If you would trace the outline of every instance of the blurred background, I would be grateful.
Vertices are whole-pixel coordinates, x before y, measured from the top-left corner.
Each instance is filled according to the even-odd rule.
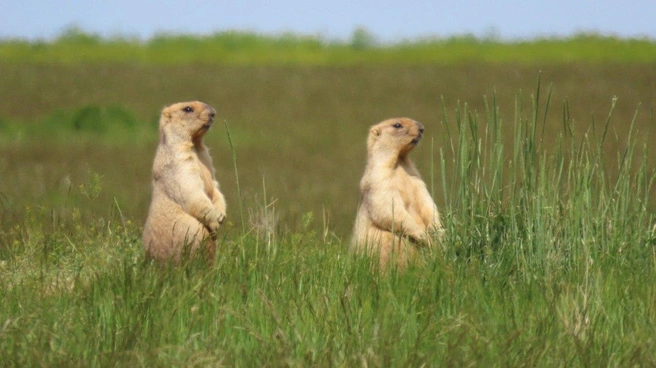
[[[275,210],[278,228],[292,230],[306,226],[329,230],[342,240],[348,237],[359,199],[358,183],[365,165],[365,142],[368,126],[392,116],[410,116],[426,125],[426,137],[413,156],[440,207],[445,207],[440,160],[451,161],[449,128],[455,129],[458,117],[468,113],[480,120],[482,130],[495,109],[504,125],[504,141],[512,148],[514,124],[531,118],[534,105],[539,104],[545,151],[555,144],[569,123],[577,137],[609,129],[603,144],[609,167],[615,167],[631,133],[650,158],[656,83],[656,3],[652,1],[614,2],[608,1],[497,2],[369,1],[353,3],[339,0],[321,5],[294,1],[274,2],[244,1],[237,3],[201,1],[118,1],[107,3],[21,1],[1,3],[0,27],[0,222],[6,227],[19,225],[31,211],[50,212],[53,223],[74,215],[91,219],[119,213],[137,223],[143,223],[150,199],[150,169],[157,141],[157,118],[162,107],[178,101],[201,100],[217,108],[218,121],[207,136],[223,192],[228,198],[230,227],[241,225],[240,201],[245,225],[254,225],[263,206]],[[618,101],[609,120],[612,100]]]

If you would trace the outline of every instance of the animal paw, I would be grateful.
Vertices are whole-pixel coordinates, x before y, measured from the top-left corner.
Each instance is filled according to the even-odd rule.
[[[425,233],[423,232],[418,232],[414,234],[408,234],[407,236],[411,242],[417,245],[423,245],[427,242],[427,238]]]
[[[207,215],[205,217],[203,222],[204,222],[208,230],[213,233],[217,231],[221,224],[225,216],[217,211],[211,210],[213,211],[208,211]]]
[[[213,233],[217,231],[219,228],[221,223],[218,220],[218,218],[213,220],[208,221],[207,226],[208,230]]]
[[[218,213],[217,220],[219,224],[222,224],[224,221],[226,217],[225,213]]]

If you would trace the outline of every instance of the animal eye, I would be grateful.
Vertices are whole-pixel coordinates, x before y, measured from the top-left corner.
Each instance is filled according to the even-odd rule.
[[[397,128],[401,128],[403,126],[398,122],[394,124],[393,127],[399,129]]]
[[[192,107],[188,106],[187,106],[183,108],[183,112],[184,111],[188,113],[189,113],[194,111]]]

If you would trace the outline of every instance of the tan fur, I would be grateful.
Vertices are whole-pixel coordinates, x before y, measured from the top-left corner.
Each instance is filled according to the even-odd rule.
[[[148,255],[159,261],[170,261],[178,262],[184,253],[194,253],[201,245],[206,252],[206,257],[212,260],[215,254],[216,232],[226,215],[226,202],[216,179],[211,157],[202,139],[212,124],[215,114],[215,109],[201,102],[195,101],[174,104],[163,109],[159,124],[159,142],[156,152],[152,172],[152,196],[150,208],[143,232],[143,244]]]
[[[397,118],[384,121],[371,127],[369,133],[367,143],[367,165],[360,183],[361,200],[356,219],[350,249],[360,252],[377,254],[380,258],[380,267],[385,268],[392,257],[400,267],[415,258],[416,247],[432,245],[434,238],[439,239],[443,232],[438,210],[429,193],[426,186],[408,155],[421,140],[424,128],[422,124],[408,118]]]

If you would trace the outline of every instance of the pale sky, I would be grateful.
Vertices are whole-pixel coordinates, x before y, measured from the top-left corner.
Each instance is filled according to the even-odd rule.
[[[120,35],[148,39],[158,32],[204,34],[230,30],[254,31],[273,35],[288,31],[308,35],[319,35],[327,39],[349,39],[355,27],[364,27],[380,41],[388,42],[425,37],[446,37],[468,33],[480,36],[495,34],[506,40],[570,35],[583,31],[623,37],[648,37],[656,40],[656,0],[552,0],[548,1],[514,0],[474,0],[450,1],[335,0],[318,2],[294,0],[190,1],[160,0],[85,0],[70,1],[60,0],[0,0],[0,38],[53,39],[66,27],[74,25],[84,30],[105,36]]]

